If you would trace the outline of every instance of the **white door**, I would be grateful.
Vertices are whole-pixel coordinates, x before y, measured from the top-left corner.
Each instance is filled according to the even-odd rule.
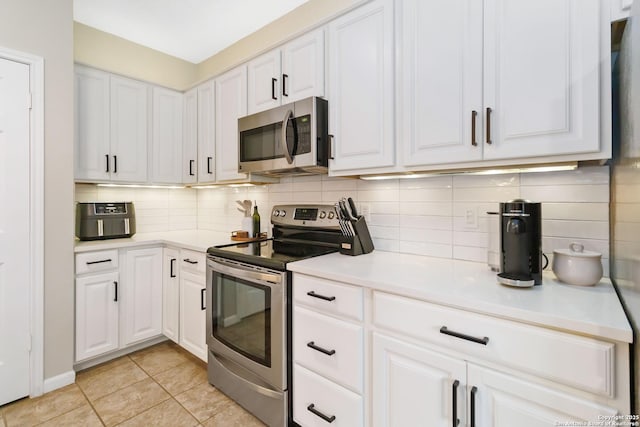
[[[543,386],[472,364],[468,364],[469,407],[475,406],[475,423],[470,424],[479,427],[548,427],[560,425],[585,425],[589,422],[595,423],[599,421],[598,416],[616,415],[618,410],[558,390],[554,387]]]
[[[122,345],[124,346],[160,335],[162,331],[162,248],[149,248],[143,249],[128,250],[126,254],[124,275],[122,279],[121,294],[122,301],[120,319],[121,319]]]
[[[101,71],[76,65],[75,72],[75,97],[74,110],[75,132],[74,136],[75,144],[75,176],[76,180],[106,181],[110,179],[111,162],[110,151],[110,83],[109,74]]]
[[[179,281],[179,264],[178,266],[179,252],[177,249],[169,248],[165,248],[163,254],[163,295],[162,302],[163,306],[162,325],[162,333],[168,338],[177,343],[179,342],[179,310],[180,304],[179,300],[180,296]]]
[[[312,96],[324,96],[325,84],[325,45],[324,40],[325,36],[324,29],[320,29],[293,40],[282,48],[282,60],[281,93],[283,104],[292,102]]]
[[[118,272],[106,273],[76,278],[76,362],[114,350],[119,347],[118,336],[119,290],[119,277]]]
[[[153,87],[153,124],[151,174],[151,181],[155,183],[176,184],[182,181],[184,165],[183,160],[182,137],[183,95],[178,92],[158,87]]]
[[[206,279],[201,275],[182,270],[180,274],[180,345],[204,361],[207,361],[206,330],[206,308],[205,283]]]
[[[252,114],[279,106],[281,103],[280,91],[281,83],[281,65],[280,48],[274,50],[254,59],[247,64],[248,88],[248,114]]]
[[[466,386],[466,362],[386,336],[373,333],[373,422],[375,426],[403,427],[412,426],[447,427],[453,425],[465,426],[466,415],[465,396]],[[453,422],[454,418],[460,420],[459,424]],[[481,424],[486,427],[491,424]],[[523,424],[511,424],[514,426]]]
[[[197,89],[192,89],[184,94],[183,123],[182,160],[182,183],[193,183],[197,182],[199,164],[197,159],[198,149],[198,93]]]
[[[215,83],[211,81],[198,87],[197,125],[198,129],[197,133],[198,143],[198,183],[210,183],[215,182],[215,122],[215,110],[214,101]]]
[[[0,58],[0,207],[0,289],[0,405],[28,395],[30,374],[29,362],[30,344],[30,309],[29,280],[30,274],[29,228],[30,209],[29,194],[30,170],[29,166],[30,126],[30,70],[28,65],[6,60]]]
[[[358,170],[391,166],[395,164],[394,125],[394,26],[393,0],[375,0],[329,23],[329,117],[330,133],[334,135],[334,159],[330,161],[329,167],[331,175],[358,173]]]
[[[485,138],[484,159],[496,159],[592,152],[599,150],[600,94],[599,88],[600,46],[600,32],[609,30],[609,26],[600,29],[600,0],[485,0],[484,5],[484,104]]]
[[[407,166],[415,166],[478,160],[482,157],[482,2],[474,0],[442,0],[436,1],[409,0],[397,3],[402,21],[399,32],[401,39],[402,58],[401,73],[398,83],[400,95],[398,120],[400,139],[405,145],[403,164]]]
[[[246,179],[248,175],[238,172],[238,163],[239,159],[238,150],[238,118],[247,115],[247,66],[240,66],[216,78],[215,114],[216,156],[215,160],[217,181]]]
[[[111,180],[123,182],[147,182],[147,171],[148,119],[149,103],[148,86],[141,82],[111,75],[110,125],[111,171]]]

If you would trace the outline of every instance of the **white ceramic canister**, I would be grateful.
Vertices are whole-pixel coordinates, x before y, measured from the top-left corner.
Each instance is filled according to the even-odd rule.
[[[568,284],[586,286],[591,286],[597,284],[602,277],[603,271],[601,259],[602,255],[599,253],[591,251],[585,251],[583,245],[578,243],[571,243],[568,249],[560,249],[554,250],[553,266],[552,267],[553,271],[559,280]]]

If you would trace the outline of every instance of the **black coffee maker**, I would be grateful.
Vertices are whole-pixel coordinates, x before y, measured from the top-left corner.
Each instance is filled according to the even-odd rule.
[[[541,204],[521,199],[516,199],[505,203],[500,203],[501,249],[501,271],[498,275],[498,282],[509,286],[526,287],[537,285],[542,283],[541,218]]]

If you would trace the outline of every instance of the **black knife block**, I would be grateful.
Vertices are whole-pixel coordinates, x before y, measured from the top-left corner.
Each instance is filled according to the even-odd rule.
[[[357,220],[351,220],[350,222],[355,232],[355,236],[343,236],[340,246],[340,253],[353,256],[370,253],[374,250],[374,245],[367,225],[364,216],[360,216]]]

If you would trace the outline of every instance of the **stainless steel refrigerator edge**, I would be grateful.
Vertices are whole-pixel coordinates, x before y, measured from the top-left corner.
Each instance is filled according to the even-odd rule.
[[[632,6],[630,18],[628,18],[620,46],[620,51],[613,69],[613,136],[614,146],[611,186],[611,203],[610,208],[611,238],[610,275],[616,286],[634,331],[632,377],[632,412],[637,414],[640,409],[639,393],[640,389],[640,349],[638,345],[638,328],[640,324],[640,214],[640,127],[640,1],[636,0]]]

